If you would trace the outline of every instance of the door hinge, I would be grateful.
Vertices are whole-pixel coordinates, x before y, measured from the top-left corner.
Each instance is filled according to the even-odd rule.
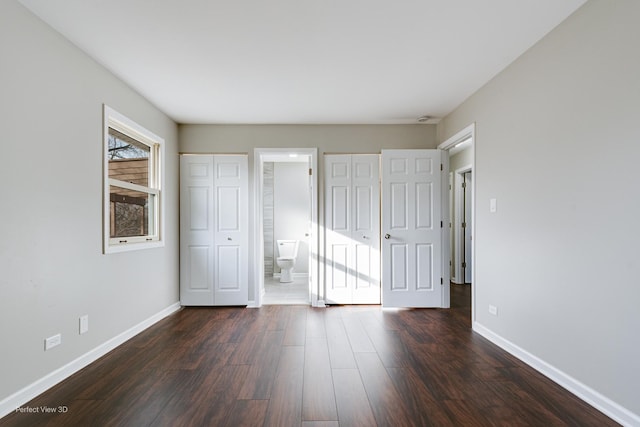
[[[466,228],[466,222],[463,222],[462,224],[462,228]]]
[[[312,173],[312,168],[309,168],[309,174],[311,177]]]
[[[440,169],[442,172],[443,170],[443,165],[441,162]]]
[[[440,281],[441,285],[445,284],[443,282],[443,278],[441,277]]]
[[[462,188],[466,188],[466,183],[462,183]]]
[[[443,228],[443,221],[440,221],[441,228]]]
[[[466,266],[466,262],[462,262],[462,268],[466,268],[467,264]]]

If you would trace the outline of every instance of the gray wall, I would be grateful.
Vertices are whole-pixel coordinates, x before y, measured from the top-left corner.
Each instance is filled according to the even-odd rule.
[[[320,153],[379,153],[382,148],[436,148],[436,125],[414,125],[179,125],[180,152],[189,153],[248,153],[252,156],[254,148],[301,148],[318,147]]]
[[[640,206],[637,165],[640,158],[640,82],[639,27],[640,4],[637,0],[590,1],[453,112],[437,127],[440,142],[471,123],[476,122],[476,228],[475,232],[476,280],[475,292],[478,323],[629,410],[640,415],[638,392],[640,381],[640,286],[637,279]],[[497,213],[489,213],[489,198],[497,198]],[[498,317],[488,314],[489,303],[498,307]]]
[[[3,304],[0,314],[0,401],[178,301],[178,179],[177,126],[165,115],[27,11],[14,0],[0,1],[0,127],[2,135],[0,165],[0,300]],[[166,246],[162,248],[107,255],[102,255],[102,106],[104,102],[165,139]],[[62,345],[44,352],[44,338],[62,333]],[[78,335],[78,317],[89,314],[89,333]]]

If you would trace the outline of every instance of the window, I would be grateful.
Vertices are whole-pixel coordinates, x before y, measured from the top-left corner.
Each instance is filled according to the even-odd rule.
[[[104,240],[104,253],[118,252],[159,246],[163,246],[162,233],[162,166],[164,140],[109,107],[104,105],[104,210],[103,218]]]

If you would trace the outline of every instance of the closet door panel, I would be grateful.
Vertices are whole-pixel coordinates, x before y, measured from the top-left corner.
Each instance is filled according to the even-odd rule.
[[[248,301],[248,163],[247,156],[241,155],[214,155],[214,163],[215,225],[214,243],[215,259],[214,301],[216,305],[246,305]]]
[[[325,217],[326,299],[327,303],[350,304],[380,304],[380,234],[379,155],[325,155]]]
[[[354,228],[351,236],[353,258],[352,267],[354,278],[354,285],[352,291],[352,304],[379,304],[381,300],[380,275],[380,218],[379,155],[352,155],[353,218]]]
[[[325,298],[326,302],[336,304],[351,304],[352,298],[353,277],[350,269],[351,259],[351,236],[352,226],[351,203],[351,155],[326,155],[325,160],[325,243],[326,293]]]
[[[214,301],[213,283],[214,279],[213,239],[214,231],[213,215],[213,156],[193,156],[183,155],[180,159],[180,215],[181,219],[180,230],[181,234],[180,245],[180,299],[182,305],[213,305]]]

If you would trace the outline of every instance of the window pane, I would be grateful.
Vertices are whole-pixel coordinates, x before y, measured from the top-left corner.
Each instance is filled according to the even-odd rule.
[[[130,190],[110,185],[110,237],[115,238],[124,237],[143,236],[156,234],[153,222],[154,220],[154,210],[155,196],[152,194]]]
[[[145,186],[149,186],[149,160],[151,152],[151,148],[116,130],[109,128],[108,143],[109,177],[123,181],[137,184]]]

